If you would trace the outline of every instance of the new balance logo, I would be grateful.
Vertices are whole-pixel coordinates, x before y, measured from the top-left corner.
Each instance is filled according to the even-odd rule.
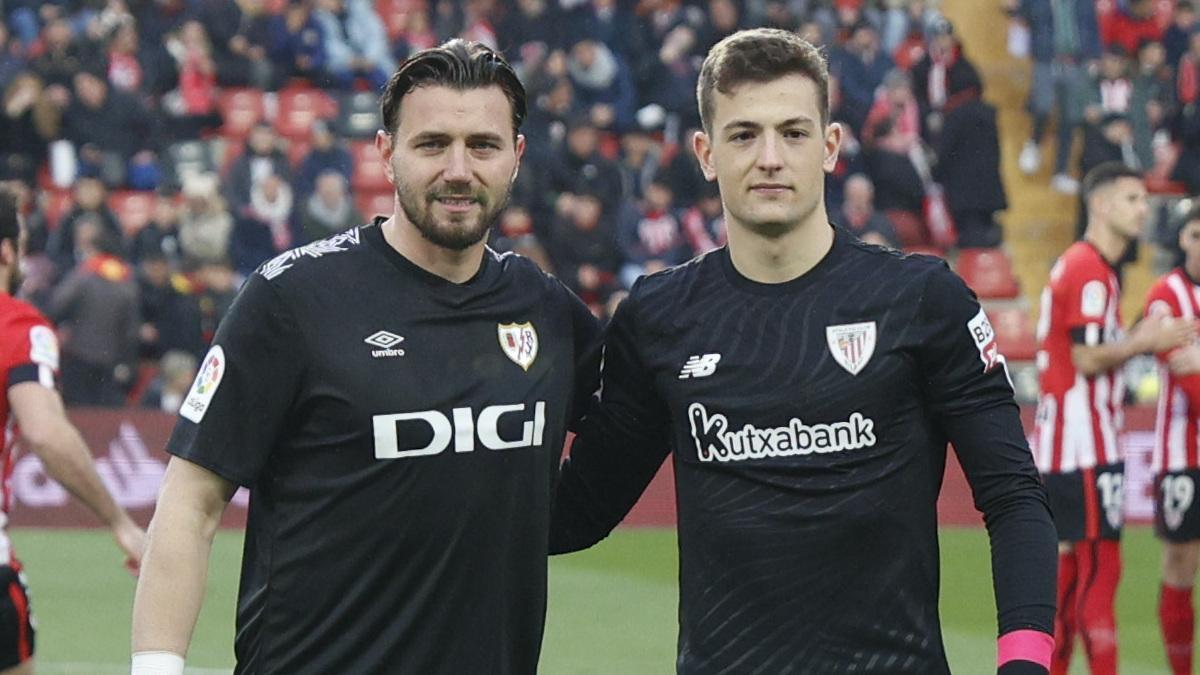
[[[712,375],[715,371],[716,366],[721,358],[721,354],[706,354],[702,355],[694,355],[688,358],[680,372],[678,379],[684,379],[706,377]]]
[[[406,338],[387,331],[379,331],[364,339],[364,343],[381,348],[370,352],[374,358],[381,358],[399,356],[405,356],[405,350],[393,348]]]

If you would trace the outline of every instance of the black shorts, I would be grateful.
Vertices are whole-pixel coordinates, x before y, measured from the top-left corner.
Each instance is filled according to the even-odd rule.
[[[1170,542],[1181,543],[1200,540],[1200,500],[1196,490],[1200,483],[1200,469],[1188,469],[1177,472],[1169,472],[1157,475],[1155,481],[1155,531],[1160,538]]]
[[[4,590],[0,601],[0,669],[12,668],[31,658],[34,652],[35,630],[25,580],[19,565],[9,566],[0,564],[0,584]]]
[[[1124,463],[1119,463],[1065,473],[1050,473],[1043,476],[1059,541],[1068,542],[1102,539],[1119,540],[1124,518],[1123,482],[1124,472]]]

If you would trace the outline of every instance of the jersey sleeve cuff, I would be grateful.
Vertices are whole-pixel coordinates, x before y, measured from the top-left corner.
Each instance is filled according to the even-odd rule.
[[[250,488],[255,481],[254,479],[204,457],[199,457],[177,449],[168,444],[165,449],[168,453],[201,467],[215,474],[221,478],[242,487]]]
[[[9,370],[8,379],[8,388],[26,382],[35,382],[49,388],[55,388],[54,371],[47,365],[35,363],[25,363]]]
[[[1089,323],[1084,325],[1071,328],[1069,332],[1072,344],[1090,346],[1094,346],[1104,343],[1104,336],[1102,326],[1097,323]]]
[[[1009,632],[999,637],[997,652],[997,663],[998,669],[1003,669],[1007,664],[1017,662],[1025,662],[1038,665],[1048,670],[1054,646],[1053,636],[1040,631],[1029,629],[1022,629]]]

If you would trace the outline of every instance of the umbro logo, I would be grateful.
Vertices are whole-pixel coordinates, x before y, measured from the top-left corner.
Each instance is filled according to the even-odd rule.
[[[375,358],[396,357],[405,355],[405,350],[393,348],[404,340],[404,337],[387,331],[379,331],[364,339],[365,343],[381,349],[372,350],[371,355]]]
[[[707,377],[714,373],[717,365],[721,358],[720,354],[691,355],[681,369],[678,379],[683,379]]]

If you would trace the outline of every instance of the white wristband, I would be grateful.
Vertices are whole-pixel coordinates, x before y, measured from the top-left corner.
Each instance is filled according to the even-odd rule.
[[[131,675],[183,675],[185,660],[181,655],[166,651],[147,651],[134,653],[132,656]]]

